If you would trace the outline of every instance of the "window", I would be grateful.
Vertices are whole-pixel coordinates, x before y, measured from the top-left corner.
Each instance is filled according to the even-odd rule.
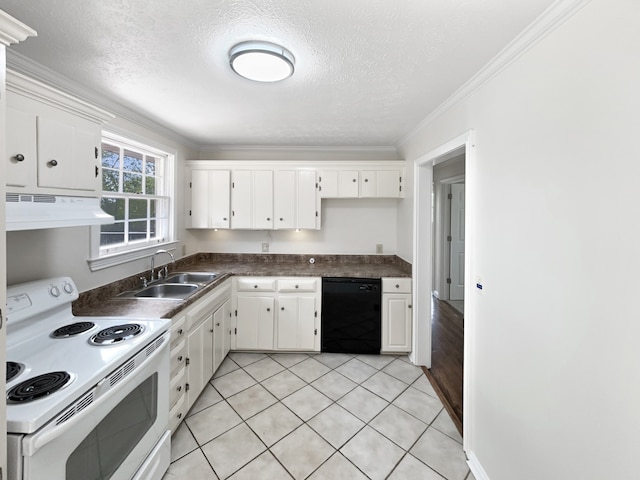
[[[102,142],[102,192],[101,205],[103,210],[115,218],[115,223],[99,226],[99,240],[95,232],[92,247],[94,259],[127,252],[138,251],[173,241],[173,207],[172,203],[173,165],[173,155],[114,135],[104,134]]]

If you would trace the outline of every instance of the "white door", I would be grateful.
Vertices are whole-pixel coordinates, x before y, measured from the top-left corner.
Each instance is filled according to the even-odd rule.
[[[463,183],[451,185],[452,200],[451,201],[451,210],[450,275],[450,294],[449,298],[452,300],[464,300],[464,258],[465,252],[464,248],[465,234],[465,187]]]

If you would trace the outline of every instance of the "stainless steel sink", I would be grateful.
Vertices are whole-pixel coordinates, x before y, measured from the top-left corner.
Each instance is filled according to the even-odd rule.
[[[165,279],[161,280],[161,284],[184,284],[188,283],[191,284],[193,283],[204,284],[208,283],[212,281],[217,277],[217,273],[203,272],[181,272],[172,274]]]
[[[183,300],[194,294],[200,289],[217,278],[218,274],[213,272],[175,272],[164,279],[157,280],[138,290],[124,292],[118,295],[118,297],[134,298],[165,299]]]
[[[132,296],[139,298],[152,298],[175,299],[185,299],[194,293],[200,286],[196,284],[182,283],[181,284],[175,283],[164,283],[148,286],[138,291]]]

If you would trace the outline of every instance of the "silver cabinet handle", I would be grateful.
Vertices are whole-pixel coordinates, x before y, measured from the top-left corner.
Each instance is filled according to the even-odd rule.
[[[15,154],[15,159],[20,162],[24,161],[25,158],[23,154],[17,154],[16,156]]]
[[[57,160],[53,159],[46,163],[50,166],[53,167],[54,167],[58,165],[58,164]]]

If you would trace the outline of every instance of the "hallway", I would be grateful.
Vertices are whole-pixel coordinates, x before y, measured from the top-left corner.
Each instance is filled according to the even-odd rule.
[[[432,368],[424,370],[440,397],[461,434],[462,433],[463,395],[464,319],[462,314],[446,302],[432,296]]]

